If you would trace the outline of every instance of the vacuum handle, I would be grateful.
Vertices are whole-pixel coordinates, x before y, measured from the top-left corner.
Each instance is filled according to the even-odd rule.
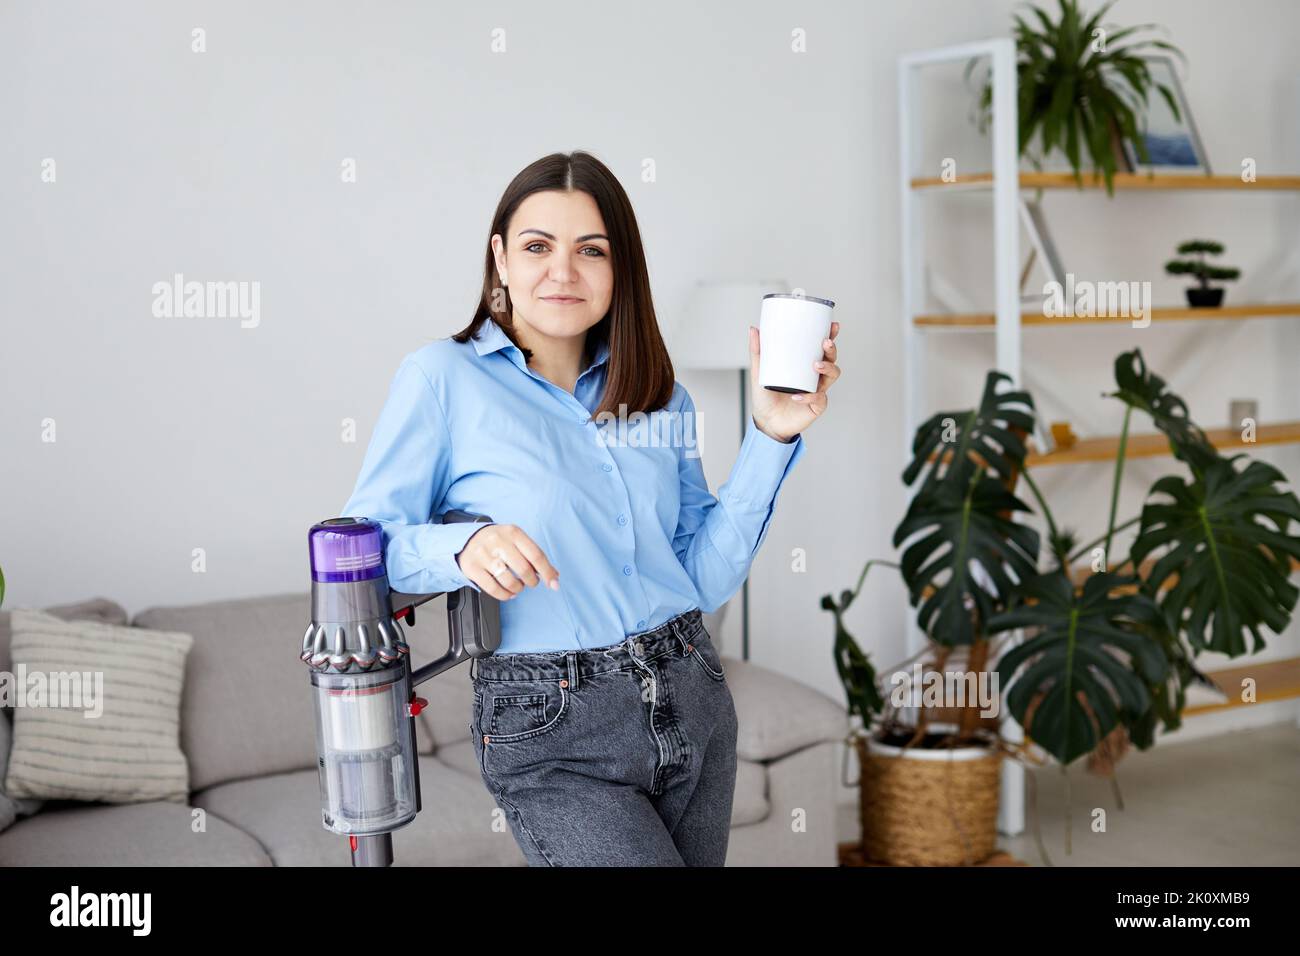
[[[395,619],[403,619],[408,626],[413,626],[415,621],[414,608],[446,593],[447,592],[437,592],[426,594],[410,594],[394,591],[390,591],[391,606],[394,608],[392,616]]]
[[[411,683],[413,687],[470,656],[488,656],[500,645],[499,608],[496,599],[470,586],[464,586],[455,591],[424,594],[409,594],[393,591],[390,598],[394,618],[403,618],[409,627],[415,624],[414,608],[445,593],[447,597],[449,651],[441,657],[414,670],[411,674]],[[442,515],[439,523],[493,523],[490,517],[451,509]]]

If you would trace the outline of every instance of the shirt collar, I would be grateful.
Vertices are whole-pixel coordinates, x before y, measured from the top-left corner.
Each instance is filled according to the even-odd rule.
[[[478,355],[483,356],[500,350],[507,347],[516,347],[498,324],[490,318],[483,322],[476,336],[471,339]],[[608,359],[610,350],[607,342],[602,342],[590,367],[584,372],[602,364]]]

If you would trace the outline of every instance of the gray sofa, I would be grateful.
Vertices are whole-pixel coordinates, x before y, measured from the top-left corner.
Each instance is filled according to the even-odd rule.
[[[309,613],[309,593],[295,594],[145,610],[130,621],[133,626],[187,632],[196,638],[187,662],[182,702],[181,741],[190,772],[190,805],[162,802],[128,805],[50,801],[0,834],[0,865],[131,866],[135,865],[282,866],[350,865],[346,839],[321,827],[313,718],[308,672],[296,654]],[[723,655],[739,718],[738,770],[727,865],[836,865],[834,746],[849,727],[843,706],[820,693],[766,669]],[[422,810],[414,822],[394,833],[396,865],[524,865],[524,858],[504,824],[494,825],[496,805],[482,782],[470,737],[471,690],[466,662],[419,685],[430,705],[417,718]],[[406,630],[417,666],[445,651],[446,613],[441,598],[417,611],[417,626]],[[112,600],[98,600],[46,609],[59,616],[127,623],[127,612]],[[0,611],[0,670],[12,671],[8,614]],[[705,625],[713,634],[719,618],[706,614]]]

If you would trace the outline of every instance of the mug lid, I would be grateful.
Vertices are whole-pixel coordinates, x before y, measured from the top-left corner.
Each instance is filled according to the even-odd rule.
[[[834,301],[807,295],[798,295],[791,293],[768,293],[763,296],[762,299],[771,298],[787,298],[804,300],[816,302],[832,307],[835,305]]]

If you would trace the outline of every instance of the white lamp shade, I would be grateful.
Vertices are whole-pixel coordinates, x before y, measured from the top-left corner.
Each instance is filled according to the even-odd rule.
[[[748,369],[750,365],[747,329],[749,325],[758,326],[763,295],[790,290],[785,280],[720,281],[702,280],[692,289],[684,314],[671,328],[667,343],[674,366],[681,369]]]

